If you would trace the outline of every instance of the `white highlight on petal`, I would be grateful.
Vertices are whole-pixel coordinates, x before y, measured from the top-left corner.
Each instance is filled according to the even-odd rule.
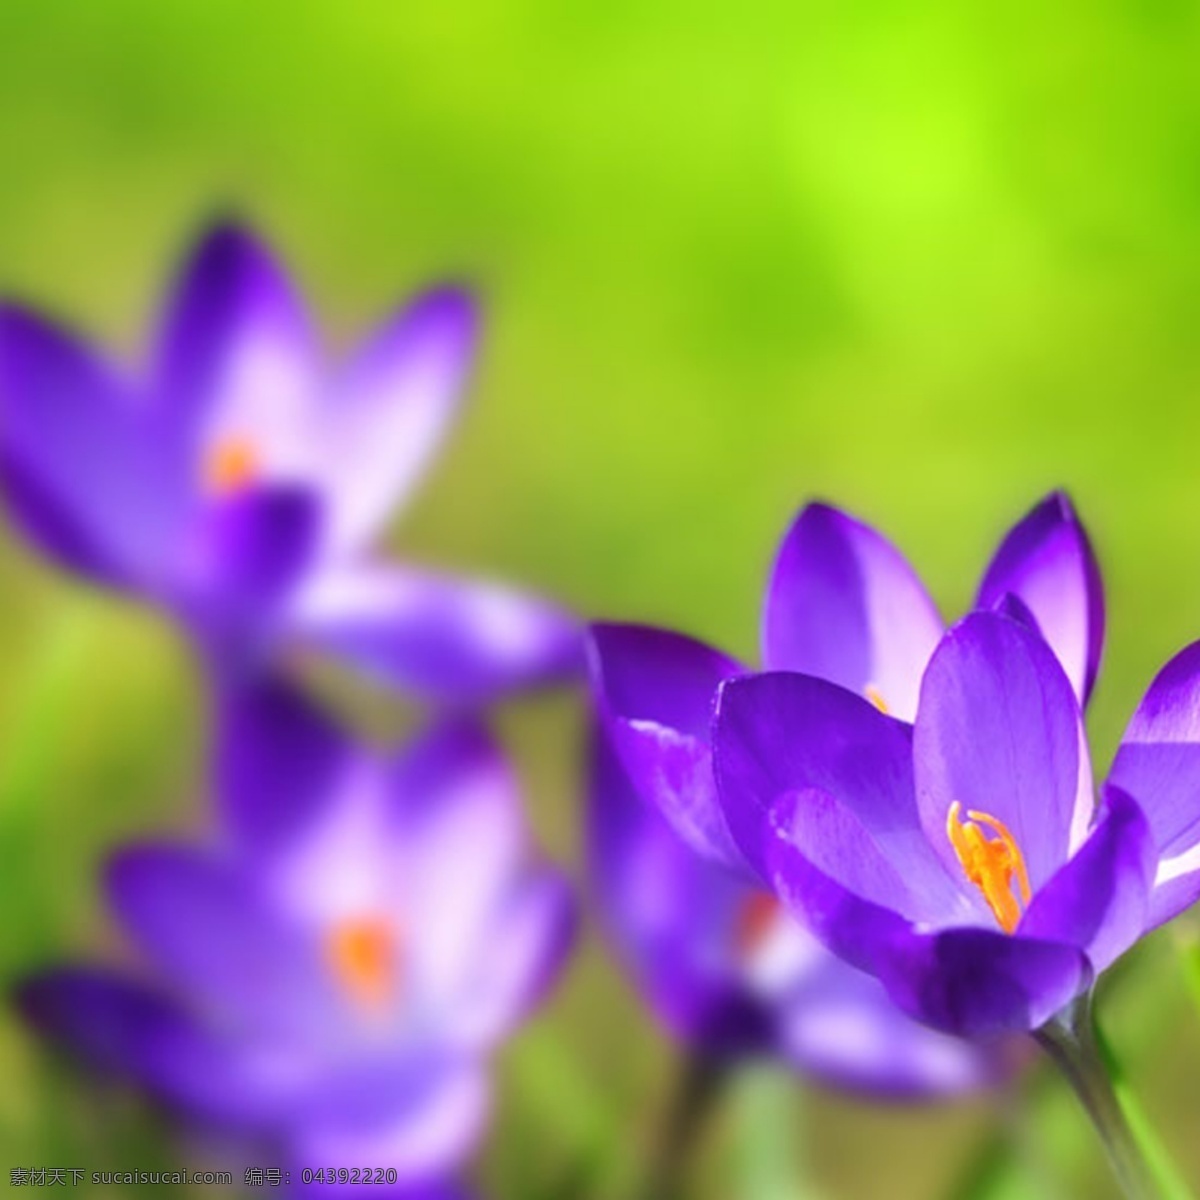
[[[1155,888],[1160,887],[1173,880],[1196,871],[1200,871],[1200,842],[1184,852],[1160,860],[1155,879]]]

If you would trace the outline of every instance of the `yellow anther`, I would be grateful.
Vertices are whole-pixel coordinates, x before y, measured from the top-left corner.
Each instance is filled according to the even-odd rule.
[[[204,488],[209,494],[221,497],[228,497],[244,489],[255,481],[261,472],[260,458],[254,442],[247,438],[232,434],[219,440],[206,453],[202,466],[202,480]]]
[[[864,689],[865,698],[883,714],[889,715],[889,708],[881,692],[872,684],[868,683]]]
[[[947,834],[968,881],[979,888],[1001,927],[1012,934],[1020,920],[1023,907],[1030,903],[1031,891],[1024,858],[1011,833],[1002,821],[988,813],[972,810],[967,813],[968,821],[961,820],[961,804],[956,800],[950,807],[946,823]],[[997,836],[988,838],[981,826],[985,826]],[[1015,879],[1020,899],[1012,893]]]
[[[392,924],[383,918],[366,917],[345,920],[335,925],[326,936],[325,950],[327,965],[343,992],[360,1008],[373,1011],[384,1009],[394,998],[400,983],[400,951],[399,940]]]

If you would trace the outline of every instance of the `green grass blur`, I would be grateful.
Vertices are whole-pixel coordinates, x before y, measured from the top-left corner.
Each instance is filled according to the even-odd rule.
[[[823,495],[874,521],[908,550],[948,615],[963,608],[997,536],[1049,486],[1067,486],[1089,522],[1109,582],[1110,650],[1091,720],[1101,767],[1152,672],[1200,629],[1200,7],[1177,0],[1029,3],[570,4],[235,3],[230,0],[0,0],[0,291],[51,310],[134,359],[163,282],[189,237],[215,213],[252,220],[290,261],[338,348],[414,287],[446,275],[476,281],[489,304],[486,349],[467,419],[393,538],[397,552],[525,581],[596,615],[670,623],[752,656],[761,586],[776,539],[800,501]],[[196,678],[174,637],[156,621],[54,575],[4,532],[0,549],[0,980],[54,958],[111,946],[94,872],[116,839],[202,824],[204,715]],[[1044,1088],[1024,1119],[978,1104],[898,1114],[761,1077],[725,1106],[695,1165],[695,1195],[752,1200],[918,1200],[966,1186],[979,1196],[1113,1196],[1098,1150],[1072,1107]],[[592,937],[552,1008],[504,1054],[501,1102],[480,1177],[493,1197],[539,1198],[585,1159],[598,1195],[620,1196],[647,1150],[675,1059]],[[135,1167],[179,1158],[132,1096],[95,1095],[4,1017],[0,1017],[0,1166]],[[1102,1009],[1133,1084],[1189,1178],[1200,1182],[1200,1032],[1171,930],[1140,949]],[[577,707],[561,701],[519,704],[502,721],[530,782],[537,825],[556,853],[578,862]],[[396,705],[376,694],[362,708],[371,729],[399,727]],[[1012,1154],[986,1157],[995,1128],[1015,1128]]]

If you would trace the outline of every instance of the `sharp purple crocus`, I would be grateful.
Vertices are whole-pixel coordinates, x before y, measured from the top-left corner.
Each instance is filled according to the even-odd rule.
[[[862,522],[824,504],[810,504],[799,513],[780,546],[764,600],[762,623],[762,655],[765,669],[800,672],[826,679],[859,694],[897,718],[912,721],[923,672],[944,629],[941,618],[914,571],[890,543]],[[714,790],[710,761],[710,726],[715,695],[721,682],[752,669],[733,658],[685,635],[636,625],[593,626],[592,681],[609,733],[639,793],[651,800],[698,853],[739,873],[746,870],[743,856],[732,842]],[[1055,492],[1043,500],[1009,532],[987,570],[977,600],[981,607],[1015,603],[1037,625],[1061,658],[1081,701],[1089,696],[1102,651],[1104,610],[1100,579],[1086,534],[1066,496]]]
[[[144,370],[120,372],[55,325],[17,306],[0,306],[0,478],[12,513],[32,542],[57,563],[93,581],[159,603],[184,621],[226,674],[299,645],[330,653],[398,687],[440,697],[472,699],[569,674],[580,664],[575,622],[552,605],[499,585],[373,560],[365,552],[424,472],[457,415],[474,357],[478,320],[473,298],[454,287],[427,291],[402,309],[341,367],[327,370],[305,309],[270,253],[243,230],[221,226],[200,242],[169,299]]]
[[[980,1084],[1002,1072],[1002,1058],[957,1048],[901,1015],[877,983],[818,948],[812,936],[772,905],[770,877],[759,860],[747,855],[718,800],[712,766],[712,714],[720,686],[750,670],[719,651],[677,633],[637,626],[597,625],[592,628],[592,679],[604,735],[593,770],[590,846],[600,907],[619,949],[663,1020],[706,1053],[766,1052],[781,1055],[809,1073],[851,1088],[891,1094],[933,1094]],[[911,716],[926,664],[942,632],[941,619],[913,571],[892,546],[866,525],[826,505],[811,505],[800,513],[781,545],[767,594],[763,623],[764,656],[769,667],[810,672],[853,690],[871,706]],[[985,576],[979,603],[991,606],[1014,596],[1027,620],[1037,621],[1073,670],[1081,697],[1092,686],[1102,645],[1103,607],[1099,578],[1085,533],[1066,498],[1056,493],[1039,504],[1006,538]]]
[[[896,1004],[935,1029],[974,1038],[1042,1028],[1089,988],[1095,978],[1146,932],[1191,904],[1200,892],[1200,780],[1196,770],[1196,714],[1200,709],[1200,656],[1194,646],[1167,667],[1140,704],[1097,803],[1078,698],[1063,666],[1028,622],[1001,611],[971,614],[943,636],[924,675],[914,726],[886,716],[856,693],[814,677],[774,672],[724,685],[715,724],[715,768],[723,812],[733,839],[794,913],[835,953],[879,978]]]
[[[103,1070],[134,1080],[198,1127],[259,1151],[259,1162],[285,1163],[298,1184],[303,1167],[370,1165],[393,1170],[404,1197],[448,1196],[487,1119],[489,1051],[537,1004],[558,973],[572,933],[572,907],[563,878],[532,855],[509,768],[479,726],[456,719],[440,722],[391,759],[364,751],[288,690],[272,684],[227,704],[218,764],[219,796],[228,837],[219,850],[179,844],[138,845],[117,853],[107,873],[109,903],[146,969],[137,977],[95,966],[51,970],[25,985],[20,1001],[29,1019]]]

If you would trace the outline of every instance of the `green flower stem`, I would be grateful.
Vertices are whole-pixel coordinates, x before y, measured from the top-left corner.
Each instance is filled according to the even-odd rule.
[[[1151,1167],[1121,1106],[1105,1063],[1096,1031],[1090,993],[1075,1001],[1034,1035],[1071,1085],[1090,1117],[1104,1146],[1115,1174],[1128,1200],[1159,1200],[1159,1193]]]
[[[729,1075],[726,1065],[699,1054],[694,1054],[685,1059],[664,1125],[658,1136],[640,1195],[646,1200],[673,1200],[682,1195],[682,1178],[695,1137],[723,1090]]]

